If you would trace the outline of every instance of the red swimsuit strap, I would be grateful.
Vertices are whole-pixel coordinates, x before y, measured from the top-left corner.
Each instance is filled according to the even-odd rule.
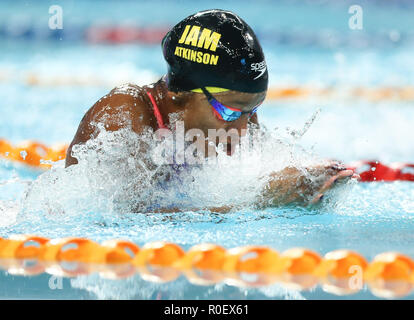
[[[156,118],[157,122],[159,128],[163,128],[167,129],[163,121],[162,116],[156,103],[154,98],[150,92],[146,91],[147,94],[150,99],[153,106],[154,114]]]

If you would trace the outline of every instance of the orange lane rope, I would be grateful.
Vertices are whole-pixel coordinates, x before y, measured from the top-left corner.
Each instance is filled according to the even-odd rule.
[[[65,159],[68,145],[64,144],[59,144],[49,147],[42,143],[34,141],[25,141],[15,146],[6,140],[0,138],[0,157],[16,162],[22,163],[33,168],[46,169],[50,168],[53,162]],[[348,168],[353,170],[361,176],[361,182],[384,181],[414,181],[414,164],[404,163],[393,163],[386,165],[378,161],[355,161],[347,165]]]
[[[108,240],[100,244],[85,238],[66,238],[49,240],[43,237],[27,235],[15,235],[5,239],[0,237],[0,267],[15,275],[33,275],[45,272],[55,275],[70,277],[98,273],[104,278],[120,279],[132,276],[139,273],[143,279],[155,282],[165,282],[172,281],[182,274],[192,283],[200,285],[209,285],[223,282],[229,285],[245,287],[254,287],[265,286],[277,283],[299,290],[309,290],[319,284],[326,291],[339,295],[353,294],[363,289],[366,284],[376,296],[389,298],[406,296],[411,293],[414,285],[414,262],[410,257],[394,252],[387,252],[378,255],[370,262],[356,252],[348,250],[335,250],[322,257],[314,251],[303,248],[293,248],[280,253],[273,249],[265,246],[246,246],[234,248],[228,250],[216,244],[198,244],[185,251],[177,244],[161,241],[148,243],[141,247],[129,241],[123,240]]]
[[[367,100],[375,102],[386,100],[409,101],[414,100],[414,87],[378,87],[374,88],[364,87],[340,88],[330,88],[294,87],[289,87],[285,88],[281,87],[273,87],[268,89],[267,98],[271,100],[307,98],[312,97],[341,97],[345,98],[347,97]]]
[[[50,147],[38,142],[34,141],[26,141],[22,142],[15,146],[6,140],[0,138],[0,156],[6,159],[13,161],[22,163],[30,166],[44,169],[48,169],[52,166],[49,162],[55,162],[60,160],[65,159],[68,145],[64,144],[57,144]]]
[[[290,99],[298,99],[314,97],[327,98],[333,97],[350,98],[368,100],[373,102],[394,100],[401,101],[414,101],[414,86],[393,86],[371,87],[367,86],[351,87],[347,86],[339,87],[317,87],[306,85],[298,85],[286,86],[274,85],[268,89],[267,99],[271,100]],[[94,75],[88,75],[67,77],[48,75],[40,75],[33,72],[28,72],[22,75],[17,75],[8,70],[0,70],[0,82],[7,82],[14,81],[21,82],[29,86],[55,87],[58,86],[95,86],[111,88],[120,85],[119,81],[113,81]],[[130,79],[126,78],[125,82],[133,82],[136,75]],[[154,81],[158,80],[154,78]]]
[[[51,240],[42,237],[30,236],[15,236],[8,239],[0,239],[0,266],[14,274],[36,274],[44,272],[68,276],[98,272],[104,277],[120,278],[132,275],[139,272],[144,279],[155,281],[172,281],[182,273],[192,282],[199,284],[210,284],[224,281],[231,285],[250,286],[266,285],[276,281],[301,289],[308,289],[319,283],[325,290],[338,294],[354,293],[362,288],[355,275],[359,270],[363,272],[361,278],[369,285],[374,294],[383,297],[403,296],[410,293],[414,282],[414,263],[410,258],[398,253],[385,253],[377,256],[370,264],[360,255],[352,251],[340,250],[328,253],[323,258],[313,251],[299,248],[290,249],[281,254],[269,248],[250,246],[226,250],[219,246],[211,244],[199,244],[185,252],[176,244],[161,242],[150,243],[140,248],[130,241],[112,240],[99,244],[88,239],[74,238]],[[0,138],[0,156],[32,166],[46,169],[51,166],[41,160],[57,161],[65,158],[67,145],[57,145],[50,148],[41,143],[28,141],[15,146]],[[401,171],[405,168],[412,169],[413,165],[396,164],[388,167],[377,162],[365,162],[352,163],[351,168],[366,170],[359,173],[365,181],[390,181],[398,179],[414,181],[412,173]],[[66,270],[60,262],[69,261],[80,263],[77,269]],[[256,273],[261,274],[252,282],[243,278],[242,273]],[[37,264],[28,266],[24,264],[24,259],[37,259]],[[203,270],[202,274],[193,270]]]

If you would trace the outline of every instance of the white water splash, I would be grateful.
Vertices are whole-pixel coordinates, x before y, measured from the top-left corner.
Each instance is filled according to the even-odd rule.
[[[85,145],[78,145],[73,148],[73,154],[78,160],[78,164],[67,168],[63,168],[63,162],[54,165],[52,169],[40,176],[28,189],[22,201],[22,213],[33,218],[33,212],[47,213],[49,218],[61,219],[65,216],[76,216],[100,212],[100,217],[108,218],[113,217],[113,213],[147,212],[157,208],[178,208],[188,210],[224,206],[222,205],[251,207],[267,182],[270,173],[281,170],[287,166],[303,168],[321,160],[304,150],[297,144],[298,136],[293,137],[293,141],[281,140],[277,131],[264,131],[252,148],[249,142],[249,135],[244,139],[232,157],[227,156],[224,152],[218,149],[217,161],[208,161],[201,167],[193,167],[180,173],[168,167],[153,165],[148,156],[144,156],[141,151],[158,143],[150,130],[140,135],[126,129],[115,132],[108,132],[102,129],[96,139],[90,140]],[[316,117],[316,113],[300,132],[304,134]],[[174,177],[167,182],[160,182],[168,175]]]
[[[7,227],[12,225],[16,222],[18,213],[20,209],[20,206],[13,201],[0,201],[0,227]]]

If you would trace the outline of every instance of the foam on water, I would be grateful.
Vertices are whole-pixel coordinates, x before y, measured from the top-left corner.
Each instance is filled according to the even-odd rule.
[[[116,228],[108,232],[114,237],[117,232],[116,227],[148,226],[169,221],[174,224],[184,226],[190,221],[194,223],[198,222],[203,229],[211,223],[227,222],[231,223],[261,219],[267,216],[292,217],[305,214],[315,214],[314,210],[295,207],[287,207],[272,211],[257,209],[256,204],[260,199],[260,195],[272,172],[276,172],[288,166],[292,166],[301,169],[324,161],[300,146],[299,141],[316,118],[317,112],[304,126],[302,130],[289,129],[290,135],[282,139],[277,130],[268,131],[265,128],[252,148],[250,141],[250,134],[246,136],[232,157],[227,156],[221,148],[217,149],[218,155],[215,160],[178,172],[170,166],[157,165],[150,159],[151,153],[143,157],[141,151],[146,148],[160,143],[150,130],[139,135],[128,129],[124,129],[116,132],[106,132],[103,127],[96,139],[90,140],[84,145],[79,145],[73,148],[73,154],[78,160],[78,164],[64,169],[64,161],[56,162],[52,169],[42,174],[27,187],[22,195],[16,197],[17,201],[12,202],[14,212],[20,212],[16,220],[8,232],[51,234],[57,236],[68,235],[97,236],[102,235],[100,228],[107,226]],[[226,215],[212,213],[207,208],[229,206],[236,208]],[[146,214],[161,209],[170,208],[171,214]],[[216,230],[208,232],[211,240],[221,238]],[[159,182],[167,175],[174,177],[167,182]],[[156,233],[148,233],[144,238],[151,239]],[[335,206],[335,197],[331,197],[330,205]],[[169,225],[159,226],[161,230],[167,230]],[[9,184],[13,184],[13,180],[7,180]],[[320,178],[308,176],[313,180]],[[347,192],[341,192],[342,198]],[[7,207],[5,201],[1,207]]]
[[[249,136],[242,140],[241,145],[232,157],[227,156],[221,148],[217,149],[218,155],[215,161],[208,161],[201,166],[194,166],[179,173],[168,166],[156,165],[150,158],[151,154],[143,156],[143,148],[152,148],[159,143],[150,130],[139,136],[127,128],[116,132],[108,132],[102,129],[99,136],[83,145],[74,146],[73,152],[79,164],[65,169],[62,162],[57,164],[49,171],[41,175],[29,188],[23,202],[24,208],[32,212],[44,211],[56,214],[62,213],[67,215],[93,211],[113,213],[120,212],[142,212],[155,205],[162,207],[178,206],[190,209],[226,205],[232,205],[248,207],[253,204],[260,190],[271,172],[280,170],[288,166],[303,167],[310,164],[316,160],[315,156],[306,152],[295,143],[279,140],[276,130],[265,133],[255,147],[250,147]],[[166,174],[174,176],[169,182],[159,183]],[[296,141],[296,137],[291,141]]]

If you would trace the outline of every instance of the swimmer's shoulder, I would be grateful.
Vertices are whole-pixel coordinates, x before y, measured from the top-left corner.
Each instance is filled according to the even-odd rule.
[[[134,132],[142,132],[144,127],[155,127],[154,116],[151,107],[150,102],[144,87],[128,83],[114,88],[109,93],[98,100],[88,112],[90,114],[87,121],[92,121],[104,124],[107,130],[114,131],[130,125]]]
[[[66,167],[77,163],[77,160],[71,156],[71,152],[74,145],[86,143],[88,140],[96,138],[103,128],[106,131],[116,131],[122,129],[130,129],[137,133],[142,133],[148,128],[156,128],[156,120],[152,111],[149,98],[148,98],[144,87],[140,87],[133,84],[127,84],[112,89],[109,93],[98,100],[84,115],[80,123],[77,131],[67,151],[66,162]]]

